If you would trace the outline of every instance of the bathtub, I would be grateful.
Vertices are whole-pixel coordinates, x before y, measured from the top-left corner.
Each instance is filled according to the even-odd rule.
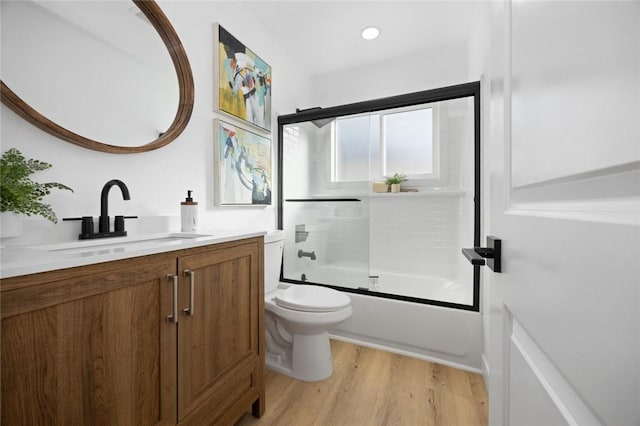
[[[465,286],[449,279],[428,276],[364,269],[360,265],[341,263],[334,263],[329,265],[310,264],[299,273],[300,278],[304,272],[306,281],[314,283],[320,283],[353,289],[362,288],[382,293],[393,294],[421,299],[427,299],[465,305],[473,305],[473,291],[472,284],[469,280]],[[377,276],[374,286],[368,276]]]
[[[332,338],[414,357],[478,373],[482,373],[482,315],[476,312],[374,296],[344,291],[352,300],[353,316],[329,332]],[[406,292],[415,297],[469,304],[472,291],[448,280],[431,277],[423,277],[379,271],[370,274],[380,276],[378,291],[400,294]],[[354,265],[334,265],[315,268],[311,266],[304,269],[306,280],[354,289],[365,285],[369,272]]]

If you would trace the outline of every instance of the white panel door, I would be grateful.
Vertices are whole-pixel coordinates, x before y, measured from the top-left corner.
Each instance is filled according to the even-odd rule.
[[[575,2],[513,1],[493,5],[490,21],[491,44],[484,89],[485,100],[484,131],[485,230],[503,240],[502,274],[483,268],[485,313],[488,317],[488,358],[491,425],[640,425],[640,2],[579,1]]]

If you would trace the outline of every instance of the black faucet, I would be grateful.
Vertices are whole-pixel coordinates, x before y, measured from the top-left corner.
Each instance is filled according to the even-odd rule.
[[[315,251],[310,252],[306,252],[300,249],[299,251],[298,249],[298,257],[300,258],[304,257],[308,257],[312,260],[316,260],[316,256]]]
[[[110,189],[114,186],[118,186],[121,190],[124,200],[130,200],[130,196],[129,191],[127,187],[121,180],[114,179],[107,182],[104,186],[101,193],[101,210],[99,220],[99,233],[106,233],[110,232],[110,224],[108,212],[108,197]]]
[[[108,197],[111,187],[118,186],[122,193],[124,200],[130,200],[130,195],[127,186],[120,180],[114,179],[107,182],[104,186],[101,193],[101,209],[100,216],[98,220],[99,223],[98,232],[94,232],[94,218],[90,216],[85,216],[77,218],[63,218],[63,220],[82,220],[81,232],[78,239],[90,239],[110,237],[122,237],[127,235],[124,223],[124,219],[138,218],[135,216],[115,216],[114,225],[114,230],[110,231],[110,222],[108,212]]]

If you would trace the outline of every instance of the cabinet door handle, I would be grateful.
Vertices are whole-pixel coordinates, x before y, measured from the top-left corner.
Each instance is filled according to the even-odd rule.
[[[172,315],[165,316],[167,322],[177,323],[178,321],[178,275],[167,275],[167,280],[173,281],[173,299],[172,303],[173,307],[172,309],[173,311]]]
[[[195,307],[195,297],[194,290],[195,272],[188,270],[183,271],[184,276],[189,276],[190,284],[190,290],[189,307],[185,308],[183,311],[186,315],[193,316]]]

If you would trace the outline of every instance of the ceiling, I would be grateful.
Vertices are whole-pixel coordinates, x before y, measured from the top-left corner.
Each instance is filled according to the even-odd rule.
[[[426,51],[442,45],[467,43],[479,1],[443,1],[425,0],[403,1],[320,1],[290,0],[286,1],[244,1],[247,8],[262,22],[264,26],[308,71],[311,76],[317,76],[346,69],[374,64],[386,60]],[[375,41],[364,41],[360,35],[363,28],[374,25],[381,29],[381,35]]]

